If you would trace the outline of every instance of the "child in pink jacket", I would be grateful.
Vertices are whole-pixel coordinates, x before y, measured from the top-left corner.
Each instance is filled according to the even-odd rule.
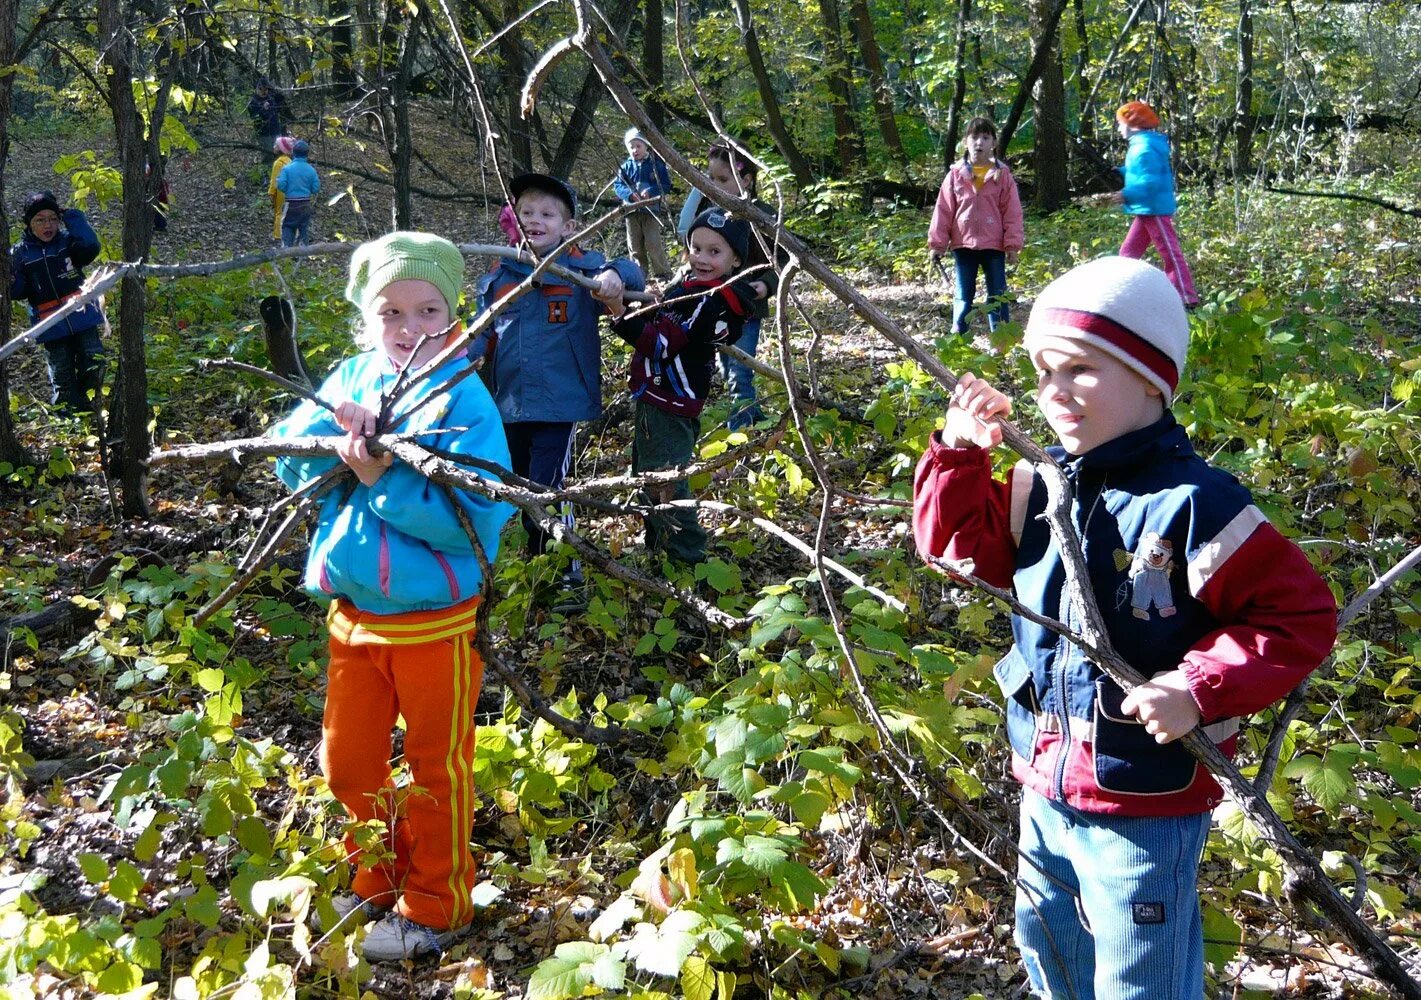
[[[1009,319],[1008,304],[1000,299],[1006,292],[1006,263],[1014,263],[1024,244],[1023,216],[1017,186],[1007,165],[996,158],[997,131],[992,121],[980,116],[969,123],[965,140],[966,156],[949,170],[940,189],[928,235],[928,248],[935,261],[950,249],[954,256],[956,276],[953,329],[959,335],[967,332],[967,317],[973,306],[979,269],[984,272],[987,294],[998,302],[988,314],[990,328]]]

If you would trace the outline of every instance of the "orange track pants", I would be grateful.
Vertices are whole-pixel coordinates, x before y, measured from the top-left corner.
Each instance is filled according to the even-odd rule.
[[[393,855],[393,861],[360,864],[352,882],[352,890],[364,898],[395,902],[398,912],[412,920],[440,930],[461,927],[472,919],[471,893],[477,869],[468,843],[476,804],[473,776],[475,745],[474,715],[484,668],[473,642],[478,597],[450,608],[394,615],[371,615],[337,599],[329,612],[330,657],[320,765],[333,793],[356,821],[383,820],[389,831],[385,846]],[[399,715],[406,721],[404,752],[413,784],[396,790],[391,769],[392,729]],[[359,864],[362,852],[353,838],[346,838],[348,857]]]

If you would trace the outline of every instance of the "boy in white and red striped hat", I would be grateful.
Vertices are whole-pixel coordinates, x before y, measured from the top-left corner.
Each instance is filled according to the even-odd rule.
[[[1111,643],[1148,681],[1127,694],[1071,643],[1019,615],[1013,618],[1014,645],[994,670],[1003,691],[1014,775],[1023,786],[1016,936],[1034,993],[1043,996],[1109,997],[1113,1000],[1196,1000],[1204,993],[1202,934],[1196,875],[1212,809],[1223,797],[1217,782],[1176,740],[1199,725],[1229,755],[1237,744],[1240,720],[1280,698],[1318,665],[1335,640],[1335,605],[1330,591],[1301,551],[1271,526],[1242,485],[1198,456],[1169,409],[1184,367],[1190,330],[1183,302],[1163,272],[1138,260],[1108,256],[1079,266],[1050,284],[1035,301],[1024,342],[1038,375],[1037,403],[1061,443],[1052,451],[1074,486],[1073,518]],[[953,391],[942,432],[934,435],[915,474],[914,529],[920,555],[972,561],[977,576],[1014,591],[1021,602],[1044,616],[1072,621],[1059,549],[1042,519],[1046,489],[1029,462],[1020,462],[1002,482],[992,478],[989,450],[1002,442],[998,420],[1012,411],[1006,396],[969,372]]]

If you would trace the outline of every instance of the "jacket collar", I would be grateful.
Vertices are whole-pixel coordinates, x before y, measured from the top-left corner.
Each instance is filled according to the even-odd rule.
[[[1064,466],[1070,479],[1088,471],[1101,472],[1117,468],[1142,466],[1171,454],[1182,456],[1193,455],[1193,450],[1186,433],[1170,411],[1166,410],[1162,417],[1152,425],[1127,433],[1100,445],[1080,457],[1072,457],[1060,446],[1052,446],[1045,450]]]

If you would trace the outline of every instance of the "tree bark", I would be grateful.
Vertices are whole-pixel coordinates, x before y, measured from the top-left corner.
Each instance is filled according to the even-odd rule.
[[[1068,0],[1045,0],[1049,5],[1040,18],[1040,30],[1032,60],[1022,81],[1007,118],[1000,131],[998,148],[1003,154],[1008,147],[1036,83],[1050,60],[1061,18]]]
[[[815,180],[815,172],[790,135],[781,114],[778,100],[764,62],[757,35],[754,29],[748,0],[732,0],[746,53],[765,111],[768,130],[779,152],[784,158],[799,186],[807,186]]]
[[[382,86],[382,99],[386,112],[386,139],[391,160],[394,180],[393,220],[396,230],[409,230],[413,228],[412,214],[411,155],[412,144],[408,97],[409,83],[419,46],[420,12],[416,7],[405,20],[405,26],[400,35],[397,67],[387,97]]]
[[[505,130],[509,160],[505,167],[514,175],[532,170],[532,147],[527,123],[523,120],[520,104],[520,85],[528,72],[522,49],[523,25],[519,25],[503,36],[500,45],[502,51],[506,85],[505,106],[506,113]],[[514,0],[504,0],[505,23],[511,23],[522,13],[521,4]]]
[[[823,33],[835,136],[835,144],[840,176],[847,176],[857,171],[863,164],[863,142],[854,120],[852,72],[843,41],[842,20],[838,0],[819,0],[823,24]]]
[[[0,361],[0,460],[15,466],[27,464],[25,452],[16,435],[9,405],[8,364]],[[14,74],[6,73],[0,80],[0,233],[10,233],[10,223],[6,210],[5,168],[7,164],[10,145],[8,130]],[[14,60],[19,6],[19,0],[0,0],[0,66],[10,66]],[[0,313],[0,344],[10,339],[12,326],[10,254],[0,252]]]
[[[352,14],[350,0],[329,0],[328,11],[333,23],[330,30],[330,40],[332,65],[331,74],[332,91],[338,99],[348,97],[356,90],[357,82],[352,52],[354,41],[351,19]]]
[[[1078,44],[1074,73],[1074,86],[1078,101],[1083,102],[1085,97],[1085,73],[1089,60],[1090,48],[1088,31],[1083,0],[1073,0],[1074,23]],[[1088,141],[1094,138],[1094,124],[1091,118],[1083,116],[1078,127],[1079,135]]]
[[[893,95],[888,85],[872,19],[867,0],[851,0],[858,38],[865,65],[868,71],[872,100],[879,129],[885,148],[891,157],[898,162],[906,165],[908,159],[896,123]]]
[[[947,130],[944,143],[944,170],[950,170],[957,159],[957,149],[962,127],[962,111],[965,99],[965,75],[966,45],[972,8],[972,0],[959,0],[955,45],[953,91],[948,116]]]
[[[1053,32],[1045,37],[1048,42],[1046,61],[1034,91],[1035,95],[1034,163],[1036,178],[1035,205],[1045,212],[1054,211],[1066,201],[1068,196],[1067,155],[1064,120],[1065,112],[1063,69],[1058,45]],[[1052,0],[1036,0],[1033,13],[1041,31],[1046,32]]]
[[[549,161],[549,172],[555,177],[569,177],[583,143],[592,128],[595,112],[605,92],[594,67],[588,65],[572,106],[572,113],[554,154]],[[636,7],[633,0],[618,0],[607,12],[612,25],[617,34],[625,36]]]
[[[1251,173],[1252,165],[1253,118],[1252,113],[1253,93],[1254,31],[1250,0],[1239,0],[1239,17],[1237,35],[1237,69],[1236,98],[1233,123],[1235,144],[1234,152],[1233,171],[1236,180]]]
[[[644,0],[644,11],[642,64],[649,86],[647,105],[648,113],[659,128],[665,126],[665,111],[660,96],[665,84],[664,51],[664,12],[662,0]]]

